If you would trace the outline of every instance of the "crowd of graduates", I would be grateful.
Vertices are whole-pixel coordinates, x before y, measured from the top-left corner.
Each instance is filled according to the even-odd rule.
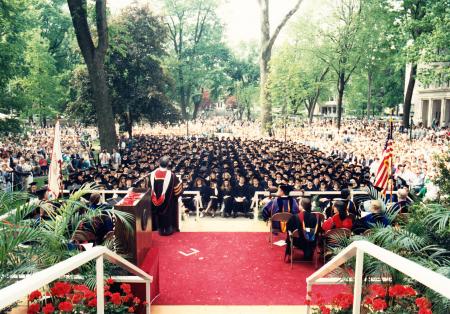
[[[148,174],[157,167],[157,160],[165,154],[172,159],[171,168],[183,180],[184,190],[197,190],[201,192],[204,214],[214,215],[216,211],[221,209],[225,216],[236,216],[239,211],[250,218],[249,207],[254,194],[259,191],[275,191],[280,184],[290,185],[295,191],[340,191],[345,188],[357,189],[368,185],[373,179],[379,164],[383,144],[387,133],[385,120],[373,122],[350,120],[344,120],[340,132],[335,131],[330,120],[319,120],[310,125],[303,123],[289,124],[286,141],[279,129],[275,129],[275,137],[261,136],[256,122],[238,121],[217,117],[209,119],[190,122],[189,135],[183,134],[184,129],[181,125],[169,126],[160,124],[136,128],[134,139],[121,138],[114,152],[97,151],[91,146],[96,137],[94,129],[88,129],[78,132],[74,129],[62,128],[62,150],[64,162],[64,189],[74,190],[88,182],[94,182],[102,188],[109,190],[125,190],[134,186],[148,186]],[[433,156],[444,153],[448,142],[448,136],[445,129],[439,131],[416,127],[413,134],[417,138],[410,142],[397,126],[394,132],[394,156],[393,166],[397,181],[394,188],[407,185],[413,193],[436,194],[436,189],[431,180],[435,175]],[[52,129],[37,129],[19,138],[3,138],[0,145],[2,189],[28,189],[35,176],[47,175],[52,139]],[[193,199],[186,195],[182,200],[187,210],[193,210]]]

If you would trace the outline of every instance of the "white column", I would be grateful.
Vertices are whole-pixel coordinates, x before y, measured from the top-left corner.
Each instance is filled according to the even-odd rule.
[[[444,97],[441,101],[441,108],[440,125],[442,127],[444,127],[446,123],[446,100]]]
[[[429,103],[428,108],[428,119],[426,127],[431,127],[434,116],[433,118],[433,100],[434,99],[430,98],[428,100]]]
[[[103,260],[103,256],[104,255],[100,256],[96,259],[96,280],[97,300],[97,314],[104,314],[104,275]]]
[[[358,248],[356,252],[355,274],[354,277],[354,291],[353,308],[352,313],[355,314],[359,314],[360,312],[361,307],[362,281],[363,270],[364,252],[360,249]]]

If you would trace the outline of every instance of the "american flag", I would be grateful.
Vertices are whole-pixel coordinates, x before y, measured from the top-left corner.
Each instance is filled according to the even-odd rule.
[[[383,194],[386,195],[386,191],[388,186],[388,182],[391,175],[392,169],[393,147],[393,123],[391,120],[390,122],[388,134],[385,145],[383,150],[382,155],[381,161],[377,171],[374,186],[380,188]]]

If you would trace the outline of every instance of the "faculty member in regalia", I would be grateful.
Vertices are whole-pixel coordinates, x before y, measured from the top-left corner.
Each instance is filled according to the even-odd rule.
[[[279,213],[285,212],[290,213],[294,215],[299,212],[298,204],[295,198],[289,196],[289,194],[292,190],[292,187],[288,185],[280,185],[277,193],[277,197],[268,202],[264,207],[262,212],[262,216],[264,221],[268,221],[274,214]],[[273,225],[275,229],[281,229],[284,233],[286,230],[285,224],[279,226],[278,222],[274,222]]]
[[[160,235],[166,236],[170,235],[175,231],[179,231],[178,220],[178,198],[182,193],[183,190],[182,183],[176,175],[170,170],[168,168],[170,162],[169,157],[165,156],[159,160],[159,167],[150,174],[151,200],[152,214],[155,225],[159,231]]]

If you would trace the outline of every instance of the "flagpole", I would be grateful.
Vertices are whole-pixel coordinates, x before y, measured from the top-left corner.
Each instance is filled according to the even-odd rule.
[[[392,168],[393,150],[392,148],[391,151],[391,156],[389,159],[390,174],[390,178],[392,178],[393,182],[391,183],[390,196],[390,201],[392,204],[393,198],[393,186],[394,181]],[[392,146],[393,144],[393,109],[391,110],[390,123],[390,129],[392,141]]]

